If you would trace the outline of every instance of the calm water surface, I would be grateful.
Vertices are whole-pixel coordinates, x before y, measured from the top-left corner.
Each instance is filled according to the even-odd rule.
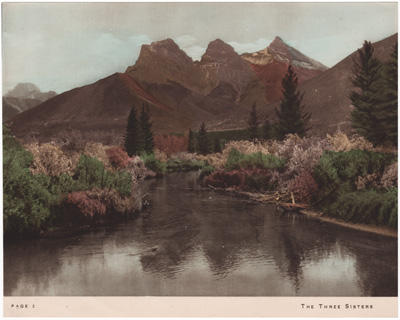
[[[70,296],[165,296],[197,296],[201,295],[212,296],[397,296],[397,239],[374,235],[319,222],[293,214],[283,214],[272,205],[250,203],[237,196],[218,192],[200,190],[197,173],[168,175],[165,179],[147,181],[150,205],[135,219],[112,226],[97,228],[82,234],[58,239],[43,239],[4,245],[4,295],[9,296]]]

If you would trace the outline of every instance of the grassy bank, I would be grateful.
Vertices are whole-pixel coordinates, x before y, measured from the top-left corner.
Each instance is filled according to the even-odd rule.
[[[289,136],[282,142],[272,141],[256,142],[240,141],[228,143],[222,153],[209,155],[202,158],[215,169],[205,172],[204,183],[212,187],[264,193],[274,191],[284,194],[292,193],[296,203],[309,205],[316,210],[339,220],[388,227],[397,229],[397,150],[376,149],[362,138],[356,137],[350,139],[342,133],[322,139],[314,137],[301,139],[296,136]]]

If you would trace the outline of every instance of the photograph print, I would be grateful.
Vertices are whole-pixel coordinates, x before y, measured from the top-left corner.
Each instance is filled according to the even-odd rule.
[[[397,297],[398,293],[398,136],[398,10],[396,2],[316,3],[249,2],[235,3],[144,3],[49,3],[2,2],[2,100],[3,186],[4,298],[33,297],[372,297]]]

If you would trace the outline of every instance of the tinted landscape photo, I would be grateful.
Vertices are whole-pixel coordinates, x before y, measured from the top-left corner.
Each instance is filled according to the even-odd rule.
[[[3,79],[3,197],[4,297],[52,296],[221,297],[398,297],[398,232],[398,112],[397,3],[160,3],[2,3]]]

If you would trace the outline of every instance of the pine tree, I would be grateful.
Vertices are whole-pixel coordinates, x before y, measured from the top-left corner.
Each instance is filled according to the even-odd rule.
[[[259,138],[258,127],[260,124],[260,123],[256,109],[256,103],[253,103],[248,121],[248,126],[249,140],[254,140]]]
[[[381,125],[380,127],[383,128],[385,135],[385,141],[381,142],[397,146],[398,140],[398,56],[397,58],[398,50],[398,45],[397,41],[393,48],[390,60],[383,65],[382,81],[378,91],[380,99],[376,116]]]
[[[144,151],[148,154],[152,154],[154,150],[154,136],[152,130],[152,124],[150,121],[151,116],[150,114],[149,107],[146,103],[142,105],[142,108],[140,118],[140,125],[143,143],[143,151]]]
[[[196,150],[195,146],[195,142],[193,133],[191,129],[189,129],[188,140],[188,152],[193,153],[196,151],[195,148]]]
[[[310,128],[308,127],[311,114],[304,111],[304,107],[302,104],[302,100],[303,96],[297,91],[298,79],[291,65],[289,65],[287,72],[281,83],[282,87],[283,98],[280,105],[280,110],[276,109],[276,113],[278,118],[278,133],[280,138],[284,138],[285,135],[290,134],[297,134],[302,138]]]
[[[381,62],[373,56],[374,51],[371,42],[365,41],[362,49],[358,49],[358,59],[354,59],[352,84],[358,89],[351,92],[350,97],[354,109],[351,114],[352,125],[356,132],[364,137],[375,145],[381,143],[385,140],[385,133],[382,122],[378,120],[379,108],[379,104],[381,97],[379,90],[382,84],[381,71]]]
[[[206,155],[210,153],[210,142],[208,136],[207,129],[205,123],[206,122],[203,122],[198,133],[198,139],[197,137],[198,146],[198,150],[201,154]]]
[[[124,139],[124,146],[127,153],[130,157],[139,154],[142,149],[142,141],[140,124],[137,118],[136,110],[134,106],[133,106],[128,117],[128,120],[126,129],[126,133]]]

